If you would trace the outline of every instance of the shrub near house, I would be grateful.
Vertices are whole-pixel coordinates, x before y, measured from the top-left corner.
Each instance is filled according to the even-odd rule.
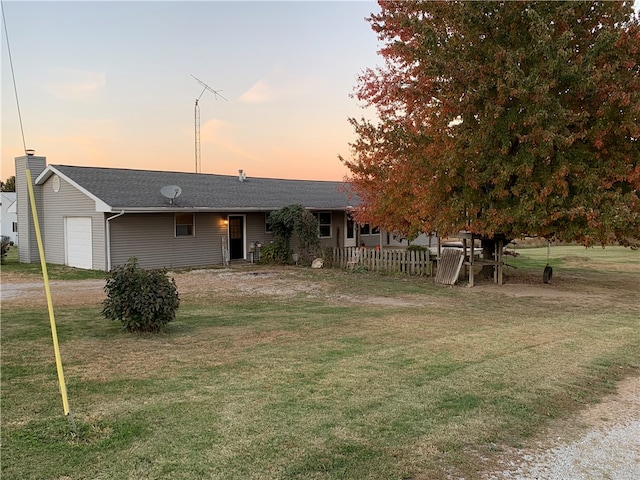
[[[5,262],[5,258],[12,244],[9,237],[7,236],[2,236],[1,239],[1,247],[0,260],[3,265]]]
[[[103,303],[103,315],[108,319],[122,321],[123,329],[133,332],[159,332],[164,325],[175,319],[175,314],[180,302],[174,278],[167,277],[165,270],[146,270],[139,267],[135,258],[131,258],[127,263],[114,268],[107,278],[105,289],[107,297]]]
[[[263,249],[263,261],[269,263],[290,263],[292,259],[291,240],[293,236],[297,236],[299,250],[303,257],[307,257],[318,252],[320,242],[318,237],[319,227],[316,217],[303,206],[299,204],[294,204],[272,212],[269,216],[267,221],[271,228],[274,236],[274,242]]]

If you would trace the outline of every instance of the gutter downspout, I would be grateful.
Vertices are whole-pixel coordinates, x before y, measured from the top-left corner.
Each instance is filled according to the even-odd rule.
[[[106,233],[107,267],[107,272],[110,272],[112,267],[111,262],[111,243],[110,239],[111,235],[110,228],[110,221],[116,218],[125,214],[125,210],[121,210],[121,212],[106,219]]]

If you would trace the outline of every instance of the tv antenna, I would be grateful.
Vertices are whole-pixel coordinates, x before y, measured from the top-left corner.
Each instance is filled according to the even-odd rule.
[[[195,101],[194,113],[195,133],[195,173],[201,173],[201,163],[200,140],[200,116],[199,101],[205,91],[209,91],[214,94],[214,98],[220,97],[226,101],[228,100],[218,92],[222,90],[215,90],[192,74],[191,75],[203,88],[201,93]]]

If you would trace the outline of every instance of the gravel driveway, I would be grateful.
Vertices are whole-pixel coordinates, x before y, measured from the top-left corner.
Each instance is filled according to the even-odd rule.
[[[499,462],[500,468],[484,475],[482,480],[502,480],[506,479],[529,480],[640,480],[640,377],[630,377],[619,383],[617,393],[608,397],[601,403],[591,406],[569,419],[553,425],[539,435],[532,448],[506,450]]]

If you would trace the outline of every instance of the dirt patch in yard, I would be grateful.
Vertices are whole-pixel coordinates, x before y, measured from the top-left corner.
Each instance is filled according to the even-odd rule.
[[[49,286],[54,306],[88,306],[101,303],[105,299],[104,286],[106,281],[99,279],[64,281],[57,280],[51,281]],[[36,277],[14,277],[3,273],[0,291],[0,298],[4,309],[14,306],[25,307],[47,306],[44,282]]]
[[[315,281],[306,281],[290,274],[285,270],[275,270],[213,269],[195,270],[173,274],[182,299],[196,302],[202,298],[209,298],[213,296],[226,298],[248,296],[289,297],[301,294],[318,295],[322,293],[322,285]]]
[[[244,295],[291,296],[301,293],[318,294],[320,287],[314,282],[304,282],[286,275],[282,272],[265,270],[207,269],[168,273],[175,279],[178,290],[183,301],[193,303],[213,297],[235,297]],[[32,275],[22,275],[3,272],[0,295],[4,307],[46,306],[46,297],[44,283],[40,277]],[[87,306],[100,305],[106,297],[104,290],[105,280],[101,279],[63,281],[55,280],[49,283],[54,306]]]
[[[324,278],[324,274],[306,275],[304,270],[297,268],[258,268],[252,266],[218,269],[199,269],[169,273],[175,280],[183,304],[209,303],[212,297],[222,298],[265,297],[288,298],[297,296],[314,297],[330,303],[398,307],[429,307],[446,306],[447,299],[422,295],[363,295],[357,288],[358,279],[354,277],[352,283],[354,288],[336,292]],[[467,290],[473,294],[502,296],[515,298],[532,297],[543,299],[551,303],[564,302],[580,305],[616,303],[618,295],[629,295],[629,284],[620,289],[612,288],[612,282],[628,283],[630,279],[608,277],[605,283],[588,282],[582,275],[564,272],[555,276],[551,284],[544,284],[540,275],[509,275],[505,277],[505,285],[499,286],[488,280],[483,280]],[[14,307],[47,306],[43,280],[37,275],[16,274],[4,271],[1,278],[0,297],[4,308]],[[105,279],[89,279],[88,280],[50,281],[50,288],[54,306],[64,307],[75,306],[100,306],[106,296],[104,291]],[[631,281],[640,287],[640,282],[634,277]],[[389,282],[399,281],[390,276]],[[459,286],[443,288],[465,288]]]
[[[321,275],[311,278],[304,278],[297,269],[254,269],[246,266],[245,268],[209,269],[200,269],[181,272],[169,272],[170,277],[174,277],[182,303],[194,304],[210,302],[211,298],[274,297],[288,298],[300,295],[317,298],[332,303],[389,306],[425,306],[434,304],[432,299],[403,298],[396,296],[361,295],[360,293],[338,292],[332,291]],[[47,306],[44,284],[41,278],[33,275],[17,275],[3,273],[0,291],[0,297],[5,308],[16,307]],[[104,290],[105,280],[99,279],[90,280],[50,281],[50,288],[54,306],[64,307],[75,306],[99,306],[106,297]]]
[[[484,280],[469,290],[475,293],[498,297],[512,298],[516,301],[522,298],[536,298],[550,305],[558,304],[579,306],[585,308],[592,306],[600,306],[626,304],[634,304],[628,300],[635,297],[640,289],[640,267],[636,265],[634,271],[630,266],[627,271],[639,274],[630,276],[627,272],[620,274],[609,271],[601,277],[581,274],[576,272],[555,269],[553,279],[548,285],[542,282],[542,272],[538,275],[519,273],[505,276],[504,284],[499,286],[489,280]],[[640,316],[640,304],[636,309]]]

